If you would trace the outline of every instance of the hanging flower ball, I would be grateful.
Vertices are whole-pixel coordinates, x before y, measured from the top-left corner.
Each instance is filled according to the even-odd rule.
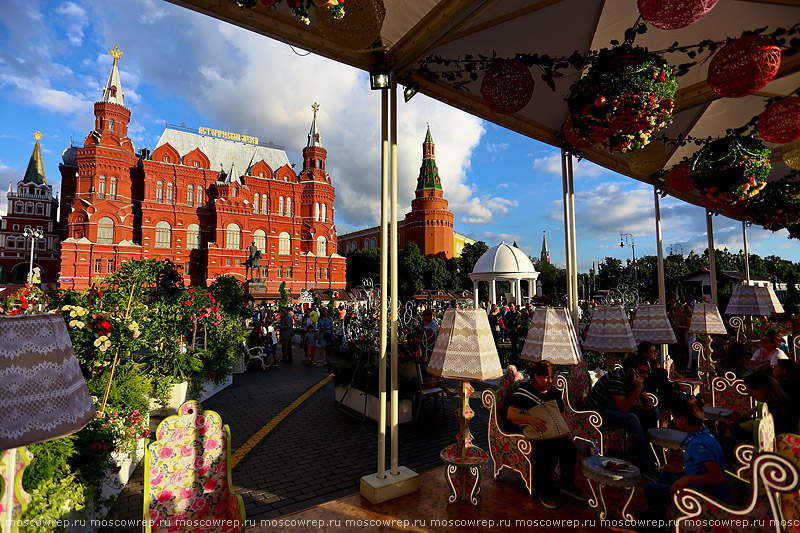
[[[747,203],[746,209],[747,217],[754,222],[772,231],[776,231],[800,222],[800,182],[796,181],[797,173],[793,173],[777,181],[768,183],[757,197]]]
[[[770,38],[762,35],[748,35],[736,39],[727,43],[713,56],[708,68],[708,84],[715,93],[723,97],[736,98],[752,94],[767,85],[777,73],[780,66],[781,50]]]
[[[783,161],[791,168],[796,170],[800,170],[800,140],[799,140],[788,143],[784,146],[783,157]]]
[[[769,159],[770,151],[758,141],[750,137],[730,136],[713,141],[702,148],[695,154],[692,167],[694,185],[700,191],[701,195],[711,201],[728,205],[740,203],[758,194],[764,187],[771,167]]]
[[[623,153],[637,150],[648,144],[652,133],[672,121],[673,99],[677,86],[677,79],[668,63],[661,57],[642,48],[624,45],[600,50],[585,75],[570,88],[570,92],[566,99],[573,124],[572,131],[579,138],[594,139],[598,131],[606,130],[606,137],[599,142],[606,149]]]
[[[714,7],[718,0],[638,0],[637,3],[639,12],[646,21],[657,28],[667,30],[674,30],[688,26],[698,21]]]
[[[381,37],[381,31],[386,12],[383,0],[347,0],[345,15],[337,19],[338,13],[326,6],[320,7],[315,5],[314,10],[318,27],[324,39],[332,45],[348,51],[359,51],[368,48]]]
[[[785,143],[800,139],[800,97],[791,97],[779,100],[768,105],[764,111],[760,115],[757,127],[759,135],[766,141],[776,143]]]
[[[583,137],[575,130],[572,117],[570,114],[565,121],[563,127],[564,138],[571,146],[578,148],[589,148],[595,145],[607,137],[607,131],[603,128],[595,128],[589,132],[590,137]]]
[[[512,114],[524,108],[531,99],[534,87],[534,81],[529,69],[522,61],[515,59],[505,59],[494,62],[485,75],[482,81],[480,91],[482,98],[492,111],[502,114]]]
[[[696,189],[695,188],[692,178],[692,164],[688,161],[683,161],[675,165],[669,175],[669,186],[679,192],[688,193]]]
[[[712,196],[705,196],[701,198],[701,204],[708,209],[712,211],[722,211],[726,206],[726,204],[718,200]]]
[[[640,176],[649,176],[661,170],[667,159],[666,148],[663,142],[651,142],[638,150],[631,152],[628,158],[628,165],[633,173]]]

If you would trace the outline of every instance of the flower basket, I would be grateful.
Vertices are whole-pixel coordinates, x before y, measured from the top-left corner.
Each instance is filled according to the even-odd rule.
[[[764,188],[771,167],[769,159],[770,151],[760,142],[748,137],[730,136],[712,142],[703,147],[695,154],[692,167],[694,185],[709,202],[725,205],[737,204],[755,196]]]
[[[320,7],[315,5],[314,10],[319,30],[327,42],[348,51],[356,51],[363,50],[369,47],[379,39],[386,12],[383,0],[347,0],[346,5],[346,10],[343,17],[338,17],[338,13],[327,7]]]
[[[695,189],[694,183],[692,179],[692,164],[688,161],[683,161],[675,165],[669,175],[669,186],[679,192],[689,193]]]
[[[530,70],[522,61],[515,59],[505,59],[494,62],[487,72],[482,81],[480,91],[482,98],[492,111],[502,114],[512,114],[524,108],[531,99],[534,87],[534,82]]]
[[[633,173],[640,176],[649,176],[661,170],[667,159],[666,148],[663,142],[651,142],[638,150],[631,152],[628,158],[628,165]]]
[[[721,48],[713,57],[709,65],[707,81],[712,90],[717,94],[723,97],[734,98],[750,95],[767,85],[777,73],[780,66],[781,52],[780,48],[768,37],[760,35],[747,35],[731,41]]]
[[[715,6],[718,0],[638,0],[637,3],[639,12],[646,21],[658,29],[673,30],[688,26],[699,20]]]
[[[766,141],[776,143],[787,143],[795,140],[800,139],[800,97],[792,97],[779,100],[770,104],[762,113],[759,118],[757,127],[759,135]]]
[[[607,136],[599,142],[605,149],[624,153],[639,149],[647,144],[653,132],[671,122],[677,79],[668,63],[662,57],[637,47],[622,46],[599,51],[586,75],[570,87],[570,94],[566,97],[574,132],[579,138],[595,139],[599,128],[607,129]]]
[[[747,217],[754,222],[772,231],[776,231],[800,222],[800,183],[786,177],[776,182],[768,183],[757,197],[747,203],[746,209]]]

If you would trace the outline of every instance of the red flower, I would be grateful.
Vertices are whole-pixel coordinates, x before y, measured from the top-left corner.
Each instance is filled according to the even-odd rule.
[[[186,302],[185,300],[185,305],[188,306],[192,305],[191,304],[191,302],[187,300]]]

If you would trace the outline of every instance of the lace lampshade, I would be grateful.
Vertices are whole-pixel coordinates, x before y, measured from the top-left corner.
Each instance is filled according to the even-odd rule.
[[[662,305],[656,305],[642,304],[637,306],[632,331],[634,339],[637,344],[644,341],[648,341],[654,344],[672,344],[677,342],[675,335],[667,316],[665,307]]]
[[[575,330],[566,308],[562,307],[540,307],[535,309],[520,358],[536,362],[543,360],[559,365],[577,365],[583,360]]]
[[[486,313],[480,309],[448,309],[445,313],[427,370],[433,376],[446,378],[481,381],[502,376],[503,372]]]
[[[584,344],[582,349],[603,352],[615,352],[628,353],[635,352],[637,348],[629,322],[622,306],[599,306],[594,311]]]
[[[688,331],[689,334],[728,334],[725,327],[716,305],[711,303],[699,303],[694,306]]]
[[[95,410],[79,365],[74,353],[64,319],[59,314],[0,316],[0,407],[0,451],[56,439],[79,431],[95,416]]]
[[[732,296],[725,311],[726,315],[761,316],[769,316],[775,313],[784,313],[783,305],[779,302],[773,290],[770,286],[759,286],[737,285],[733,287]]]

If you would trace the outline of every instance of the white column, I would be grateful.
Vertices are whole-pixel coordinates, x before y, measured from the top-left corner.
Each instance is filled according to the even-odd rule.
[[[747,225],[746,221],[742,221],[743,239],[744,262],[744,266],[746,278],[746,284],[749,286],[751,283],[748,248],[747,233],[746,229]]]
[[[390,89],[391,134],[390,157],[391,179],[390,204],[391,266],[391,324],[391,439],[390,445],[391,459],[391,474],[396,476],[398,472],[399,418],[398,363],[398,316],[399,312],[398,297],[398,246],[399,242],[397,230],[397,205],[398,201],[397,184],[398,179],[397,168],[397,85],[393,76]]]
[[[657,244],[657,256],[658,278],[658,294],[660,305],[666,305],[665,286],[665,277],[664,262],[662,240],[661,220],[660,215],[660,196],[658,188],[654,188],[655,210],[655,224]]]
[[[473,296],[475,310],[479,308],[478,284],[478,280],[473,280]]]
[[[379,411],[378,434],[378,456],[377,475],[378,479],[385,479],[386,401],[386,359],[387,341],[386,336],[388,315],[387,304],[388,256],[387,213],[388,165],[389,161],[389,108],[389,92],[382,89],[381,94],[382,145],[381,164],[381,220],[380,243],[380,311],[379,336]]]
[[[569,275],[569,280],[572,286],[571,312],[576,331],[578,327],[578,277],[577,258],[575,210],[573,170],[571,154],[567,154],[568,172],[569,211],[570,215],[569,231],[570,237],[570,253],[572,261],[571,263],[572,269]]]
[[[568,189],[567,166],[567,156],[563,148],[561,152],[562,174],[562,195],[565,239],[565,256],[567,283],[566,282],[567,292],[567,296],[570,308],[573,300],[571,277],[572,267],[572,263],[569,226],[569,204],[570,206]]]
[[[490,282],[490,300],[491,304],[495,305],[497,304],[496,291],[496,282],[493,278]]]
[[[717,280],[715,264],[715,254],[713,232],[713,224],[711,212],[707,210],[706,213],[707,231],[708,241],[709,269],[711,277],[711,287],[712,303],[718,306],[717,287]]]
[[[516,287],[515,302],[518,308],[522,303],[522,302],[521,279],[519,277],[515,282]]]

